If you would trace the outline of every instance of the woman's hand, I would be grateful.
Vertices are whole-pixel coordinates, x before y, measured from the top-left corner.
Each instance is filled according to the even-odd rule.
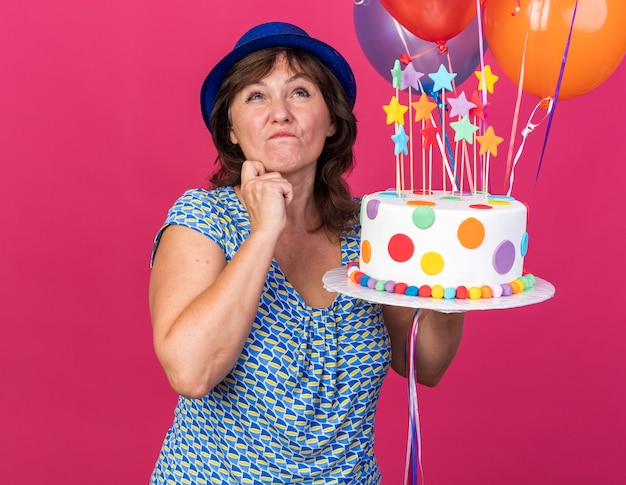
[[[260,161],[246,161],[242,164],[240,197],[250,216],[251,232],[257,232],[271,234],[278,238],[285,228],[287,219],[286,214],[286,208],[293,199],[293,187],[279,172],[266,172],[265,166]]]
[[[459,346],[463,331],[464,313],[444,313],[431,310],[420,310],[418,325],[417,347],[415,351],[416,359],[416,372],[419,383],[428,386],[435,386],[441,379],[454,357]],[[407,340],[414,313],[413,309],[391,306],[384,306],[383,315],[392,343],[392,368],[402,376],[407,376]]]

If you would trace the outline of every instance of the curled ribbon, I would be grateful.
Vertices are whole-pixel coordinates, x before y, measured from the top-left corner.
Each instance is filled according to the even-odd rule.
[[[408,388],[409,410],[409,431],[407,439],[404,485],[417,485],[421,471],[421,440],[417,392],[416,358],[415,351],[417,345],[418,329],[418,321],[421,310],[417,310],[414,315],[410,329],[409,338],[407,343],[408,349]]]
[[[546,97],[537,104],[533,110],[525,127],[521,130],[522,141],[514,158],[512,168],[510,172],[509,185],[507,196],[511,195],[514,178],[514,171],[521,155],[527,138],[539,125],[549,117],[552,112],[554,105],[554,99],[551,97]],[[546,109],[546,112],[542,118],[537,122],[532,121],[538,109]]]

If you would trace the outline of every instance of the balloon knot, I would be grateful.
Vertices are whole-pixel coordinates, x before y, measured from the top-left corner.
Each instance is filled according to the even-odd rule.
[[[520,12],[521,8],[520,0],[515,0],[517,4],[517,5],[514,9],[514,11],[510,14],[513,16],[515,16]]]
[[[438,50],[438,54],[443,54],[448,52],[448,46],[446,45],[446,41],[439,41],[437,42]]]
[[[542,109],[550,110],[552,108],[553,98],[549,97],[546,97],[541,100],[539,104]]]
[[[400,62],[405,66],[411,63],[411,57],[406,54],[401,54],[400,57]]]

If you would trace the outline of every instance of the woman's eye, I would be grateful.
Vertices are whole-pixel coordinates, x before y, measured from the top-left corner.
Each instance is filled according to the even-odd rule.
[[[310,96],[309,92],[305,89],[304,88],[300,88],[294,91],[294,96],[299,97],[308,97]]]
[[[258,92],[252,92],[246,96],[246,102],[250,102],[261,99],[263,98],[262,94]]]

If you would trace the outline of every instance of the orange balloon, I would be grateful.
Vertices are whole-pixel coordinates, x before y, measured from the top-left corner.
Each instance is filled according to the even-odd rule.
[[[485,0],[484,5],[484,29],[490,52],[505,75],[515,84],[519,84],[525,36],[528,31],[524,72],[523,91],[541,98],[549,96],[554,97],[573,16],[576,0],[520,0],[521,9],[516,15],[512,14],[518,2],[511,0]],[[558,99],[570,99],[590,91],[606,80],[619,65],[626,51],[626,0],[578,0],[577,10]]]
[[[462,32],[476,15],[476,0],[380,0],[380,2],[391,15],[404,27],[414,35],[424,40],[443,43]]]

